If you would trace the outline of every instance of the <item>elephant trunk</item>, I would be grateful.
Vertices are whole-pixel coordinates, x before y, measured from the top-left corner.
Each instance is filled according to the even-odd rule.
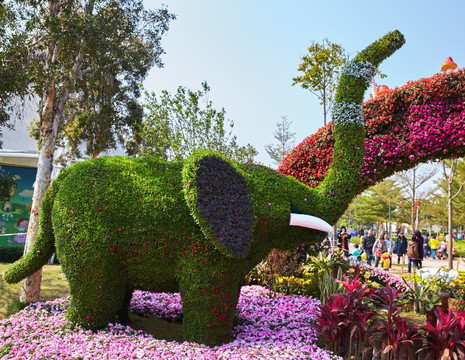
[[[315,189],[318,193],[319,204],[318,209],[318,216],[334,224],[347,208],[356,194],[356,190],[361,178],[361,170],[363,163],[365,147],[365,134],[364,127],[365,119],[361,105],[365,91],[369,85],[380,63],[403,45],[405,41],[403,35],[397,30],[386,35],[356,55],[354,59],[342,71],[336,93],[332,114],[334,138],[335,138],[333,160],[328,175]]]

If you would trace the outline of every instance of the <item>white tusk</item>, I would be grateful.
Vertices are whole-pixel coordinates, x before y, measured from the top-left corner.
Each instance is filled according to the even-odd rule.
[[[325,221],[320,218],[313,216],[302,214],[290,213],[290,219],[289,226],[297,226],[302,227],[319,230],[325,232],[333,233],[333,227]]]

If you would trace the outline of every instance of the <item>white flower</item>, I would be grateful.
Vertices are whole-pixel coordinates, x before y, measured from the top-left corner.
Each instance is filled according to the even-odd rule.
[[[346,66],[343,70],[341,74],[350,75],[356,77],[360,77],[364,79],[367,84],[369,84],[376,71],[377,67],[369,62],[362,62],[364,61],[358,62],[351,60]]]
[[[334,126],[341,124],[349,124],[364,125],[365,121],[365,117],[363,113],[362,106],[356,103],[339,102],[335,103],[332,112],[332,117]]]

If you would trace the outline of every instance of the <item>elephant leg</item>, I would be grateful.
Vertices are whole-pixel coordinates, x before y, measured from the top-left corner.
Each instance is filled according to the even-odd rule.
[[[133,295],[133,290],[126,290],[122,305],[120,309],[117,314],[118,318],[118,323],[125,325],[127,325],[131,323],[131,321],[129,317],[130,303],[131,300]]]
[[[184,275],[180,283],[180,287],[183,310],[183,325],[184,337],[186,341],[201,343],[211,346],[220,345],[229,342],[233,339],[232,333],[233,323],[240,291],[241,283],[241,279],[228,276],[216,276],[212,277],[210,273],[201,278],[202,273],[193,273],[195,274]]]
[[[112,266],[113,264],[105,264],[102,262],[97,261],[85,267],[77,263],[73,266],[69,264],[64,264],[64,270],[70,286],[71,303],[66,314],[66,318],[76,324],[88,329],[96,329],[104,327],[111,322],[116,322],[116,316],[123,306],[124,301],[127,294],[126,289],[126,273],[118,266]]]

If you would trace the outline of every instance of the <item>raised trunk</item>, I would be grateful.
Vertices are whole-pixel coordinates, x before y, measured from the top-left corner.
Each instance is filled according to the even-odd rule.
[[[318,207],[319,214],[315,214],[331,223],[335,223],[347,208],[356,194],[360,181],[365,149],[365,136],[364,123],[365,119],[361,105],[365,91],[369,85],[378,65],[404,44],[404,37],[400,32],[395,31],[388,34],[356,55],[355,59],[345,67],[341,75],[335,97],[332,114],[334,139],[335,139],[333,161],[328,174],[316,189],[319,193],[320,203]]]
[[[453,235],[452,237],[453,231],[453,209],[452,188],[452,184],[448,184],[448,232],[449,236],[448,247],[449,254],[448,259],[448,268],[449,270],[453,269]]]
[[[327,123],[326,120],[327,115],[326,102],[326,89],[324,86],[323,91],[323,99],[324,115],[324,125],[325,127]]]
[[[39,107],[40,127],[39,157],[38,162],[36,179],[34,185],[33,204],[32,202],[31,213],[25,248],[25,253],[29,250],[34,242],[39,229],[40,208],[46,191],[50,184],[52,175],[55,145],[58,128],[62,118],[65,106],[70,96],[70,91],[67,86],[63,86],[63,81],[69,81],[69,85],[74,83],[80,70],[82,56],[79,52],[76,56],[74,65],[68,80],[62,79],[55,81],[55,73],[63,71],[59,62],[60,56],[63,56],[61,47],[58,40],[51,37],[48,46],[46,57],[46,62],[44,72],[44,78],[39,81],[47,85],[43,91]],[[25,302],[36,302],[40,300],[41,269],[39,271],[24,280],[20,292],[20,301]],[[58,17],[60,16],[61,8],[60,2],[49,0],[47,4],[48,15]],[[67,89],[60,91],[60,88]],[[89,6],[91,9],[93,2]]]
[[[413,172],[412,179],[412,199],[411,218],[411,222],[412,232],[414,232],[416,228],[415,223],[415,214],[416,210],[415,205],[416,207],[416,166],[412,168],[412,174]]]
[[[60,121],[63,114],[63,109],[68,97],[68,93],[64,94],[58,100],[54,83],[50,82],[41,99],[40,124],[40,146],[36,178],[34,185],[34,191],[28,230],[24,253],[25,253],[31,248],[39,229],[39,222],[41,205],[46,191],[50,185],[53,166],[53,158],[58,127]],[[20,301],[24,303],[36,302],[40,300],[41,268],[40,270],[23,280],[20,292]]]

